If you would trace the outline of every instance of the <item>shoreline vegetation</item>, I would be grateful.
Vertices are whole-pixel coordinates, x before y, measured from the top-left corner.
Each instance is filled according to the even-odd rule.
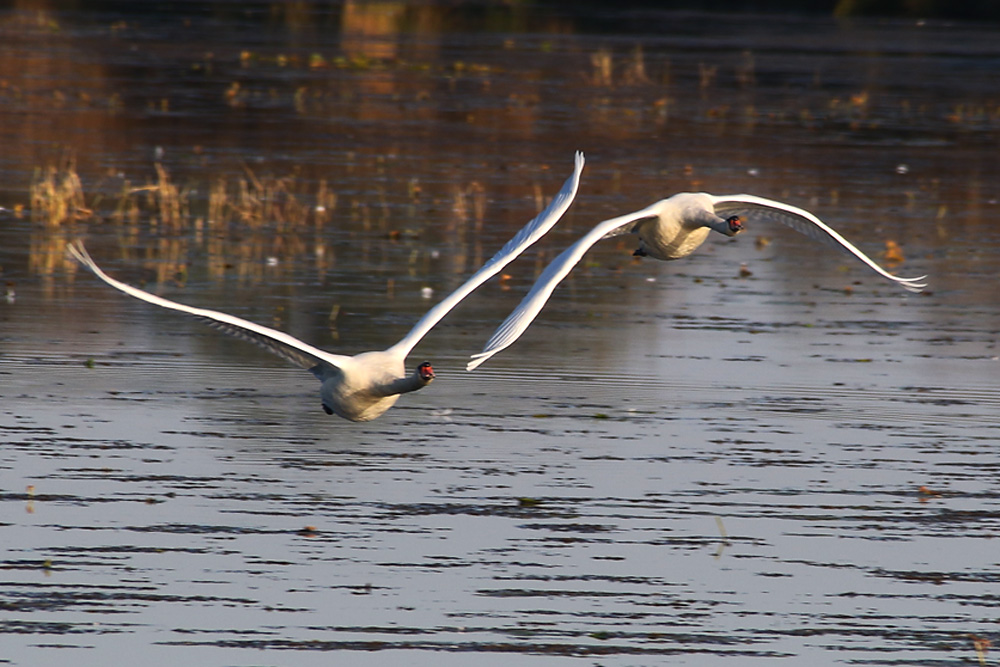
[[[641,0],[629,4],[629,10],[640,10],[647,7],[663,10],[768,14],[792,14],[825,15],[841,18],[872,17],[908,19],[987,20],[1000,21],[1000,4],[992,0],[964,0],[957,2],[946,0],[673,0],[665,3],[658,0]],[[559,0],[496,0],[491,2],[454,2],[447,5],[448,21],[458,25],[502,28],[504,20],[515,20],[526,11],[580,16],[581,21],[586,21],[586,15],[594,10],[615,9],[620,5],[602,0],[586,0],[582,2],[566,2]],[[127,3],[120,0],[45,0],[44,7],[47,11],[88,11],[107,12],[126,11],[130,14],[156,13],[161,10],[155,3],[146,8],[140,3]],[[310,13],[327,15],[331,11],[336,12],[341,3],[311,2],[254,2],[258,6],[268,8],[261,16],[268,21],[284,17],[291,23],[299,23]],[[401,18],[410,9],[420,13],[427,3],[409,2],[384,2],[379,4],[393,8]],[[243,11],[242,4],[214,3],[209,11],[219,16]]]
[[[154,163],[155,179],[141,185],[125,181],[116,196],[97,186],[93,195],[86,194],[73,157],[66,157],[61,164],[36,169],[30,191],[30,206],[13,212],[20,217],[28,216],[37,232],[31,254],[32,271],[47,277],[59,272],[75,273],[77,265],[65,255],[66,243],[95,231],[104,239],[116,238],[119,254],[130,254],[130,250],[149,246],[147,267],[156,273],[155,281],[182,280],[187,272],[187,256],[194,247],[206,255],[208,275],[215,279],[232,272],[244,280],[267,265],[277,266],[283,258],[312,254],[320,264],[333,261],[332,252],[326,254],[323,234],[338,207],[338,196],[323,179],[311,184],[293,175],[282,176],[258,175],[244,164],[242,175],[215,176],[205,189],[195,184],[179,185],[161,163]],[[404,234],[379,229],[369,223],[369,211],[345,210],[344,215],[362,218],[362,227],[393,241]]]
[[[463,228],[458,238],[470,241],[472,254],[460,253],[456,274],[466,270],[465,262],[482,263],[484,251],[480,242],[488,197],[478,180],[452,186],[442,199],[429,200],[415,181],[401,183],[404,208],[397,211],[384,200],[371,202],[349,195],[338,195],[323,177],[315,180],[293,173],[283,176],[259,175],[244,164],[241,173],[236,172],[178,184],[163,163],[153,164],[155,177],[140,185],[124,180],[116,192],[104,181],[85,188],[74,157],[66,156],[58,164],[35,169],[28,203],[6,212],[13,217],[30,220],[32,230],[27,269],[49,286],[57,276],[75,276],[79,267],[66,253],[67,243],[91,237],[106,256],[115,256],[129,264],[140,264],[141,282],[185,282],[191,270],[215,280],[234,278],[241,282],[257,282],[265,275],[293,270],[303,258],[321,274],[337,265],[337,238],[349,235],[360,257],[384,255],[386,244],[405,244],[425,236],[418,211],[430,208],[444,215],[449,228]],[[400,251],[407,255],[411,273],[427,263],[433,251],[414,246]],[[540,211],[549,202],[539,195],[534,203]]]

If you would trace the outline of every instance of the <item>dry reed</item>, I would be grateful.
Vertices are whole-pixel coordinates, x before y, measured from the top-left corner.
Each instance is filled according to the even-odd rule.
[[[235,227],[247,231],[267,230],[276,234],[313,228],[317,230],[331,222],[338,198],[325,181],[321,179],[313,196],[304,193],[294,176],[280,177],[259,177],[245,167],[245,175],[235,179],[219,178],[210,185],[206,215],[194,215],[191,194],[194,188],[181,186],[174,182],[166,168],[160,162],[154,165],[156,177],[153,182],[138,186],[126,182],[112,209],[98,216],[101,199],[97,196],[88,201],[72,158],[62,168],[51,166],[36,171],[31,187],[31,216],[33,221],[48,227],[56,227],[67,223],[90,219],[107,221],[129,234],[201,232],[207,224],[209,232],[218,233]]]
[[[241,278],[258,279],[265,265],[278,265],[277,258],[301,256],[309,251],[310,243],[322,247],[321,231],[332,223],[338,199],[325,180],[318,182],[314,195],[294,176],[261,178],[244,166],[244,173],[234,178],[218,177],[209,186],[207,200],[198,201],[192,194],[199,188],[179,185],[161,163],[154,164],[155,178],[143,186],[125,182],[117,197],[86,196],[73,159],[69,157],[62,165],[37,169],[31,187],[31,221],[46,229],[45,252],[32,253],[38,261],[37,271],[48,276],[59,266],[70,266],[65,258],[65,242],[86,232],[75,224],[100,225],[116,236],[124,254],[131,254],[127,249],[142,246],[144,235],[156,238],[153,251],[157,281],[185,279],[185,258],[193,248],[203,248],[207,252],[209,274],[216,279],[232,270]],[[323,260],[327,263],[334,261],[332,255]]]
[[[47,227],[57,227],[68,222],[74,222],[91,216],[92,212],[86,205],[81,182],[75,168],[75,159],[69,157],[62,169],[52,165],[44,169],[36,169],[30,191],[32,221]]]

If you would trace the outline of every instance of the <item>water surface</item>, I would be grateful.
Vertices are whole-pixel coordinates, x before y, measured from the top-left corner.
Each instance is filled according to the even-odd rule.
[[[399,4],[234,8],[223,2],[181,13],[47,12],[29,3],[2,15],[0,263],[10,297],[0,304],[1,659],[13,665],[109,662],[140,650],[147,664],[603,664],[769,664],[779,658],[815,664],[968,664],[977,661],[976,640],[996,638],[1000,313],[991,282],[998,262],[996,40],[991,27],[955,24],[647,13],[602,23],[602,15],[502,9],[492,16]],[[108,272],[167,296],[277,326],[321,347],[348,353],[388,346],[532,216],[569,173],[576,148],[589,157],[577,204],[546,240],[462,305],[421,343],[410,361],[433,360],[439,379],[369,425],[324,416],[313,377],[187,319],[126,298],[76,270],[62,255],[66,240],[80,235]],[[906,256],[892,271],[932,277],[927,294],[910,296],[790,230],[757,227],[732,240],[716,238],[678,264],[633,260],[629,242],[595,247],[522,340],[473,374],[462,370],[549,258],[596,221],[690,189],[770,195],[814,210],[876,258],[894,240]],[[33,213],[29,190],[49,164],[65,175],[69,155],[90,207],[58,222]],[[235,200],[241,178],[286,207],[258,219],[209,206],[213,183]],[[184,209],[175,217],[159,206],[170,184],[183,189]]]

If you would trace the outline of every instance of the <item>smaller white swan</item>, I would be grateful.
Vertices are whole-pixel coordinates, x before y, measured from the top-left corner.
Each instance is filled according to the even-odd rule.
[[[521,302],[489,339],[482,352],[472,356],[466,370],[472,370],[517,340],[537,316],[557,286],[595,243],[600,240],[631,232],[639,235],[639,245],[634,254],[664,260],[684,258],[698,248],[713,230],[728,236],[733,236],[743,231],[746,219],[778,221],[812,238],[826,243],[854,256],[880,275],[898,284],[908,291],[919,292],[926,286],[925,277],[904,278],[890,274],[838,233],[810,212],[788,204],[756,196],[743,194],[716,196],[705,193],[679,193],[635,212],[600,222],[592,230],[554,259],[546,268]]]
[[[466,296],[508,264],[549,230],[562,216],[575,198],[584,164],[583,153],[577,152],[573,173],[546,209],[526,225],[467,281],[423,316],[402,340],[385,350],[367,352],[352,356],[334,354],[318,349],[287,334],[222,312],[188,306],[159,297],[111,278],[100,269],[79,241],[67,247],[73,257],[109,285],[129,295],[155,305],[187,313],[223,332],[256,344],[294,364],[311,371],[321,382],[321,397],[324,410],[352,421],[370,421],[385,413],[398,399],[400,394],[421,389],[435,378],[431,363],[422,362],[410,376],[405,372],[405,358],[423,337]]]

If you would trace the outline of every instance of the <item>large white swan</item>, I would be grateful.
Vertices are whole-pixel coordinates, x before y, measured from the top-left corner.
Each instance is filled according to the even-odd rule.
[[[555,288],[598,240],[632,232],[639,236],[639,245],[634,254],[664,260],[678,259],[689,255],[702,244],[712,230],[728,236],[733,236],[743,231],[746,221],[771,220],[780,222],[806,235],[834,246],[854,256],[880,275],[898,284],[908,291],[919,292],[926,286],[925,277],[903,278],[890,274],[838,233],[810,212],[788,204],[756,196],[743,194],[716,196],[705,193],[679,193],[638,211],[603,221],[549,264],[517,307],[500,326],[486,344],[482,352],[473,356],[466,369],[471,371],[517,340],[539,313]]]
[[[421,389],[435,378],[430,362],[421,363],[412,374],[406,375],[405,359],[421,339],[468,294],[498,272],[543,235],[561,218],[575,197],[584,163],[583,154],[578,152],[575,159],[575,170],[546,209],[524,227],[472,276],[466,282],[425,314],[402,340],[385,350],[367,352],[351,356],[330,353],[316,348],[285,333],[216,311],[188,306],[159,297],[111,278],[100,269],[80,242],[68,245],[70,253],[104,282],[127,294],[152,304],[190,314],[223,332],[257,344],[290,362],[311,371],[321,382],[321,398],[324,411],[354,421],[370,421],[380,416],[396,403],[400,394]]]

